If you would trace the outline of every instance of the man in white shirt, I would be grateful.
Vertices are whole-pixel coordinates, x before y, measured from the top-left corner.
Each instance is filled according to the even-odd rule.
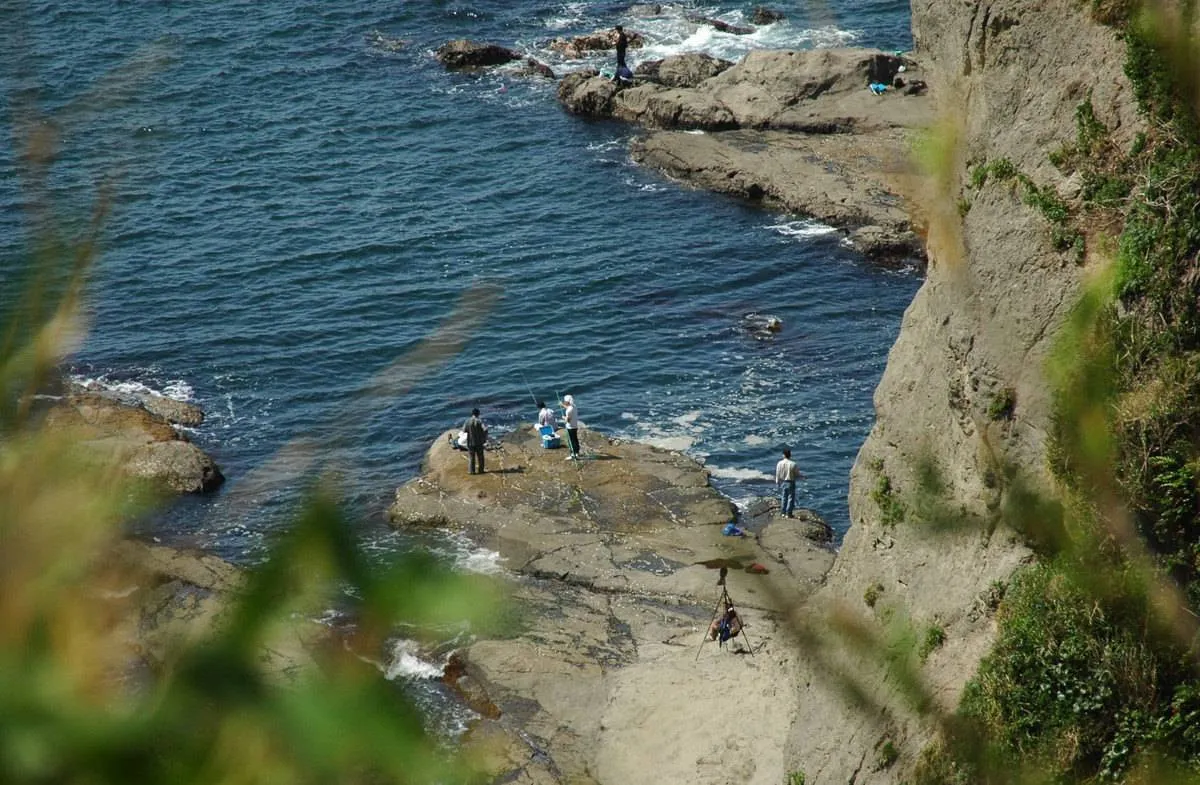
[[[564,409],[564,418],[569,441],[570,453],[567,457],[568,460],[577,460],[580,453],[580,446],[578,434],[579,421],[577,408],[572,395],[564,395],[562,402]]]
[[[804,478],[803,474],[799,472],[797,464],[791,460],[791,454],[790,449],[784,449],[782,459],[777,463],[775,475],[777,485],[780,489],[781,495],[781,512],[785,517],[792,518],[796,497],[796,483],[798,478]]]

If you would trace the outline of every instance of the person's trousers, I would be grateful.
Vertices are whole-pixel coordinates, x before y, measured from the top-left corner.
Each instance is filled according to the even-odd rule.
[[[578,435],[578,429],[567,428],[570,450],[573,455],[580,455],[580,445]]]
[[[478,462],[478,473],[484,473],[484,448],[469,448],[469,454],[470,458],[469,473],[474,475],[477,471],[476,462]]]
[[[781,512],[787,516],[791,516],[795,506],[796,496],[796,483],[793,479],[792,481],[786,481],[781,484]]]

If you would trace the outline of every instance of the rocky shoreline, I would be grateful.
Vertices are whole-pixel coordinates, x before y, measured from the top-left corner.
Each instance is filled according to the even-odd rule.
[[[753,50],[737,64],[697,52],[638,63],[632,84],[620,84],[593,68],[565,74],[558,85],[558,99],[567,111],[586,118],[616,120],[640,126],[645,132],[630,144],[633,160],[693,185],[761,204],[768,208],[810,217],[843,231],[849,244],[865,256],[884,261],[924,260],[925,220],[913,202],[915,176],[909,155],[917,133],[929,127],[934,119],[933,100],[925,71],[915,58],[861,47],[794,51]],[[499,45],[457,39],[440,47],[436,56],[449,69],[477,69],[525,59],[519,73],[556,78],[550,66]],[[615,43],[615,32],[604,30],[588,35],[553,41],[550,47],[577,58],[586,52],[611,50]],[[641,34],[629,32],[631,49],[643,45]]]
[[[911,193],[909,151],[915,133],[933,121],[932,99],[917,61],[864,48],[798,51],[752,51],[736,65],[703,55],[687,54],[639,65],[635,84],[625,88],[591,70],[566,75],[557,93],[564,107],[577,115],[636,123],[649,131],[632,144],[633,159],[697,186],[814,218],[846,232],[849,243],[867,256],[882,259],[924,258],[923,227],[904,195]],[[881,95],[868,89],[868,83],[889,86]]]
[[[484,717],[468,737],[469,746],[486,749],[494,776],[532,782],[660,782],[693,779],[708,768],[724,778],[733,759],[744,782],[777,783],[796,694],[792,681],[796,654],[781,620],[819,586],[833,559],[828,526],[810,512],[793,519],[779,518],[773,499],[762,502],[736,521],[749,536],[724,536],[724,527],[738,516],[734,506],[709,486],[706,471],[688,457],[584,431],[585,461],[567,462],[563,450],[544,450],[531,426],[508,435],[488,453],[488,474],[468,476],[463,453],[452,449],[447,433],[428,452],[422,475],[399,488],[388,515],[397,527],[435,526],[460,531],[480,546],[496,550],[512,574],[519,619],[507,638],[476,640],[460,652],[451,671],[451,682]],[[743,642],[702,643],[720,593],[717,581],[721,566],[728,568],[727,588],[748,623]],[[757,722],[749,727],[727,712],[730,693],[752,702],[755,714],[772,717],[768,732]]]

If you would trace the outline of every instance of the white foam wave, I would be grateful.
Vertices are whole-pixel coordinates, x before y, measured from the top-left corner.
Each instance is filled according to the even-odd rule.
[[[749,434],[743,438],[743,442],[749,446],[757,446],[768,443],[768,439],[762,436],[755,434]]]
[[[194,400],[194,388],[184,380],[170,380],[164,383],[161,390],[135,380],[112,381],[103,375],[96,377],[88,377],[80,375],[72,375],[69,380],[86,389],[104,391],[133,397],[146,396],[166,397],[183,402]]]
[[[702,412],[698,410],[693,410],[673,418],[673,421],[682,426],[688,428],[695,428],[697,420],[702,416]]]
[[[690,436],[680,435],[671,435],[661,432],[655,432],[639,436],[637,441],[662,449],[675,452],[686,452],[695,444],[696,440]]]
[[[785,237],[798,238],[806,238],[826,235],[837,232],[835,228],[811,219],[799,219],[766,226],[765,228],[772,230]]]
[[[586,12],[589,4],[585,2],[569,2],[564,4],[558,14],[546,20],[545,27],[551,30],[563,30],[578,25],[584,21]]]
[[[739,482],[761,480],[772,480],[774,476],[760,470],[754,469],[731,467],[722,467],[710,463],[705,467],[712,476],[737,481]]]
[[[598,142],[593,142],[586,145],[586,150],[593,152],[609,152],[614,150],[623,149],[625,145],[625,140],[617,138]]]
[[[385,672],[386,678],[393,680],[401,678],[412,679],[433,679],[442,678],[443,668],[420,658],[418,654],[419,648],[418,644],[414,641],[406,639],[397,639],[392,645],[390,661]]]
[[[456,565],[459,569],[464,571],[485,574],[499,574],[504,571],[500,563],[501,556],[498,552],[481,549],[477,549],[462,556],[456,561]]]

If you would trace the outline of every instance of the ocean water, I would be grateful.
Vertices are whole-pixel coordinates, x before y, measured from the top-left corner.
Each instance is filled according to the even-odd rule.
[[[215,456],[229,479],[220,494],[184,500],[144,527],[164,542],[204,547],[234,560],[253,561],[312,476],[336,470],[350,503],[364,513],[364,540],[383,555],[410,545],[380,517],[395,487],[414,476],[430,441],[479,406],[495,433],[534,418],[533,398],[573,392],[589,428],[685,451],[708,464],[716,487],[738,501],[773,492],[771,473],[781,445],[789,445],[807,476],[799,499],[844,532],[849,467],[872,422],[872,393],[921,273],[872,265],[846,248],[830,228],[680,185],[630,162],[626,147],[636,128],[570,117],[557,106],[554,84],[496,69],[474,74],[445,72],[431,54],[440,43],[463,36],[509,45],[543,59],[560,73],[610,59],[564,62],[546,47],[549,39],[623,24],[646,35],[648,43],[631,61],[695,50],[735,59],[750,49],[847,45],[909,48],[908,3],[884,0],[772,3],[788,20],[737,37],[687,22],[678,9],[654,19],[633,18],[622,3],[499,0],[404,2],[210,0],[204,3],[60,0],[4,4],[0,56],[6,130],[27,120],[52,123],[62,144],[47,189],[67,228],[85,222],[103,181],[111,183],[111,210],[88,302],[91,332],[69,364],[78,377],[162,392],[201,404],[209,420],[190,437]],[[481,285],[500,294],[460,353],[408,383],[378,390],[380,375],[443,324],[456,325],[461,294]],[[16,134],[0,138],[0,279],[11,293],[30,238],[24,211],[35,197],[17,178]],[[299,439],[316,445],[320,463],[291,478],[273,460]],[[688,10],[744,23],[754,3],[690,3]],[[784,331],[762,340],[743,328],[748,313],[778,315]],[[461,548],[461,557],[484,569],[494,558]],[[253,482],[268,466],[281,482]]]

